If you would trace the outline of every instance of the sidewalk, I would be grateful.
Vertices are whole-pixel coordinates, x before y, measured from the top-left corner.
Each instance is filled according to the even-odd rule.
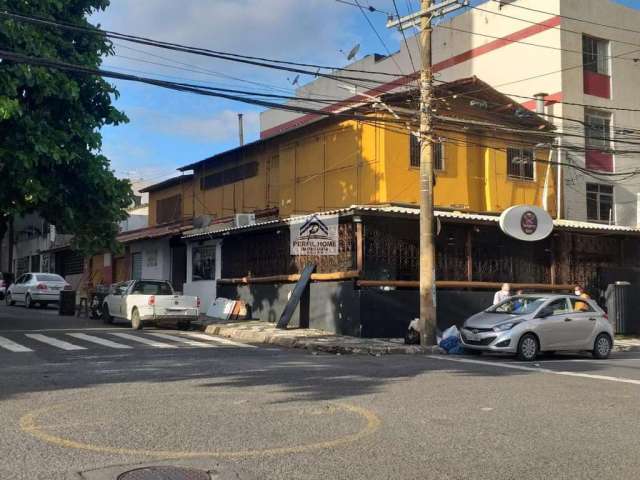
[[[374,355],[397,354],[425,354],[427,350],[416,345],[405,345],[401,339],[395,340],[362,338],[331,334],[323,331],[311,329],[276,329],[275,324],[259,321],[244,321],[235,323],[215,323],[207,325],[204,329],[207,334],[225,337],[239,342],[268,344],[291,348],[299,348],[314,352],[321,352],[339,354],[367,354]]]
[[[631,351],[640,351],[640,338],[624,336],[625,337],[616,337],[614,341],[614,351],[620,352]]]

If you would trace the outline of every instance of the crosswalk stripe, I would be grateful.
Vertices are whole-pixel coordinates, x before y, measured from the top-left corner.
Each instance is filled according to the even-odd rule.
[[[25,334],[25,336],[30,338],[56,347],[61,349],[70,351],[73,350],[86,350],[85,347],[80,346],[67,342],[43,335],[39,334]]]
[[[110,334],[122,338],[140,343],[159,348],[177,348],[177,346],[157,341],[139,336],[128,334],[126,333],[114,332]]]
[[[155,333],[149,332],[149,334],[160,338],[172,341],[183,343],[191,346],[205,348],[214,348],[217,346],[210,343],[206,343],[192,340],[174,335],[170,335],[161,333]]]
[[[33,350],[3,337],[0,337],[0,347],[1,347],[13,352],[32,352]]]
[[[243,348],[257,348],[256,346],[235,342],[231,340],[224,338],[220,337],[216,337],[201,333],[191,332],[183,332],[179,334],[191,337],[205,340],[220,344],[238,347]]]
[[[70,333],[66,335],[83,340],[105,346],[110,348],[119,349],[130,349],[133,347],[126,345],[122,344],[98,337],[92,335],[88,335],[83,333]]]

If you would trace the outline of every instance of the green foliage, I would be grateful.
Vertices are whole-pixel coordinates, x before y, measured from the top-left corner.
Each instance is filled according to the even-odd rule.
[[[0,64],[0,199],[0,218],[36,212],[63,231],[74,234],[78,248],[88,254],[115,247],[116,223],[126,218],[125,210],[133,200],[129,181],[115,178],[108,160],[101,153],[101,127],[126,122],[127,117],[112,106],[112,99],[118,96],[116,89],[102,78],[40,67],[33,67],[2,60]],[[111,43],[105,37],[79,32],[68,32],[52,26],[36,25],[0,17],[0,44],[4,49],[32,56],[49,58],[94,68],[99,68],[103,56],[113,53]],[[87,15],[109,6],[109,0],[0,0],[0,10],[48,18],[88,27]]]

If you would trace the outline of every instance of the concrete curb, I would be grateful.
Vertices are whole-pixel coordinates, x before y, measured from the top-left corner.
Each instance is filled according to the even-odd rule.
[[[407,355],[435,353],[443,353],[439,347],[422,347],[414,345],[403,345],[372,339],[366,339],[318,333],[308,333],[308,331],[292,330],[273,331],[273,327],[267,330],[263,327],[212,325],[204,327],[205,333],[218,336],[245,343],[273,345],[288,348],[304,349],[310,352],[338,354],[363,354],[376,355],[403,354]]]

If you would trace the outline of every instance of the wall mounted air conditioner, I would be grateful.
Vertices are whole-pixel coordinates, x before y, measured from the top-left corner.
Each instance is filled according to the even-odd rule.
[[[241,214],[236,214],[235,217],[235,227],[242,227],[251,225],[255,225],[256,221],[255,216],[255,214],[251,213],[243,213]]]

